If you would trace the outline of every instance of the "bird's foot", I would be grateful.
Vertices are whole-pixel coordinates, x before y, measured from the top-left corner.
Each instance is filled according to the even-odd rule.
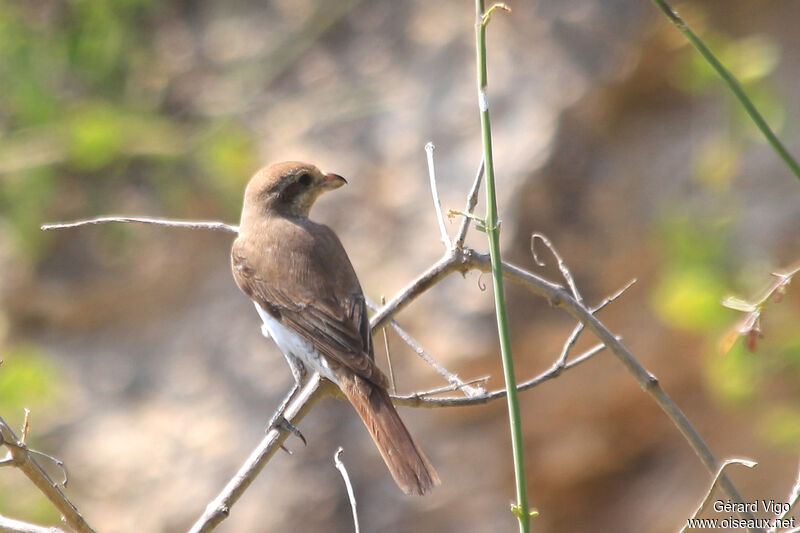
[[[300,389],[299,383],[295,383],[295,384],[288,394],[284,399],[269,422],[265,431],[267,432],[274,428],[280,431],[283,428],[287,429],[301,440],[307,446],[307,442],[305,438],[299,430],[285,418],[284,413],[289,403]],[[281,444],[282,449],[291,455],[290,451]]]
[[[266,429],[266,433],[273,429],[280,431],[282,429],[286,429],[289,431],[302,441],[304,445],[307,445],[307,440],[297,427],[295,426],[284,417],[282,413],[277,413],[270,422]],[[292,452],[282,444],[281,444],[280,448],[290,455],[292,455]]]
[[[307,445],[307,440],[297,427],[287,420],[282,414],[279,414],[273,418],[267,428],[267,432],[273,428],[278,430],[285,429],[289,431],[302,441],[304,445]]]

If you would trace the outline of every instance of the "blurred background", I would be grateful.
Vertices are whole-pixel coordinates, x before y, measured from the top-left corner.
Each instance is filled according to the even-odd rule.
[[[260,335],[258,318],[229,275],[230,234],[115,224],[43,233],[41,223],[110,214],[237,221],[244,185],[259,165],[286,159],[304,159],[347,177],[351,185],[321,199],[313,215],[338,231],[371,298],[390,297],[443,253],[428,189],[423,146],[433,140],[443,206],[461,209],[481,157],[474,68],[474,14],[471,2],[351,1],[0,0],[0,359],[0,415],[19,428],[25,407],[32,409],[30,444],[65,461],[72,475],[67,492],[98,532],[185,531],[260,439],[270,415],[292,382],[279,350]],[[489,86],[505,256],[556,281],[557,269],[535,267],[530,254],[530,232],[545,232],[567,260],[588,303],[595,304],[635,277],[639,283],[600,314],[693,421],[718,457],[750,457],[759,467],[730,471],[746,498],[785,501],[797,474],[800,433],[800,293],[792,287],[783,303],[767,308],[757,353],[748,352],[740,341],[725,355],[717,346],[741,315],[719,305],[726,293],[752,298],[771,280],[770,273],[800,259],[800,187],[708,67],[655,8],[646,0],[510,2],[514,14],[495,13],[489,31]],[[356,414],[343,402],[326,400],[300,425],[310,444],[289,440],[295,455],[278,454],[218,530],[232,532],[353,531],[346,494],[331,457],[340,444],[354,484],[364,531],[511,531],[517,528],[508,507],[515,495],[505,405],[401,412],[444,484],[426,499],[405,497],[396,488]],[[608,352],[521,396],[529,487],[537,531],[676,531],[694,510],[710,478],[676,429]],[[705,1],[675,6],[740,80],[794,155],[799,155],[800,61],[800,3],[745,0]],[[489,278],[451,276],[397,317],[438,359],[466,379],[491,373],[490,386],[502,385],[491,292],[479,289]],[[563,313],[509,285],[515,359],[520,380],[550,366],[573,325]],[[0,470],[0,514],[37,522],[55,524],[58,514],[20,473]],[[442,381],[390,334],[400,393],[442,385]],[[472,231],[468,244],[485,250],[485,235]],[[585,333],[574,353],[596,342]]]

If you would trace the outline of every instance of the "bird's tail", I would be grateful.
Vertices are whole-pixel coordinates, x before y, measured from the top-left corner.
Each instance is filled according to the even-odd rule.
[[[382,456],[396,483],[407,494],[424,495],[441,482],[438,475],[424,454],[415,443],[390,400],[386,390],[369,382],[358,376],[352,375],[339,380],[340,387],[365,424]]]

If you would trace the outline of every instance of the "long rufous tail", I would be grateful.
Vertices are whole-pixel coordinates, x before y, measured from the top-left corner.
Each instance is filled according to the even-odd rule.
[[[424,495],[441,482],[438,475],[424,454],[415,443],[401,419],[385,390],[355,375],[340,378],[340,388],[363,420],[395,481],[406,494]]]

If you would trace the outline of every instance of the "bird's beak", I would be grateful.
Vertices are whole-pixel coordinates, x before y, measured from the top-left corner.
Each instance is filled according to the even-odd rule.
[[[330,173],[323,176],[324,180],[322,183],[322,188],[325,190],[333,190],[338,188],[348,183],[341,175]]]

